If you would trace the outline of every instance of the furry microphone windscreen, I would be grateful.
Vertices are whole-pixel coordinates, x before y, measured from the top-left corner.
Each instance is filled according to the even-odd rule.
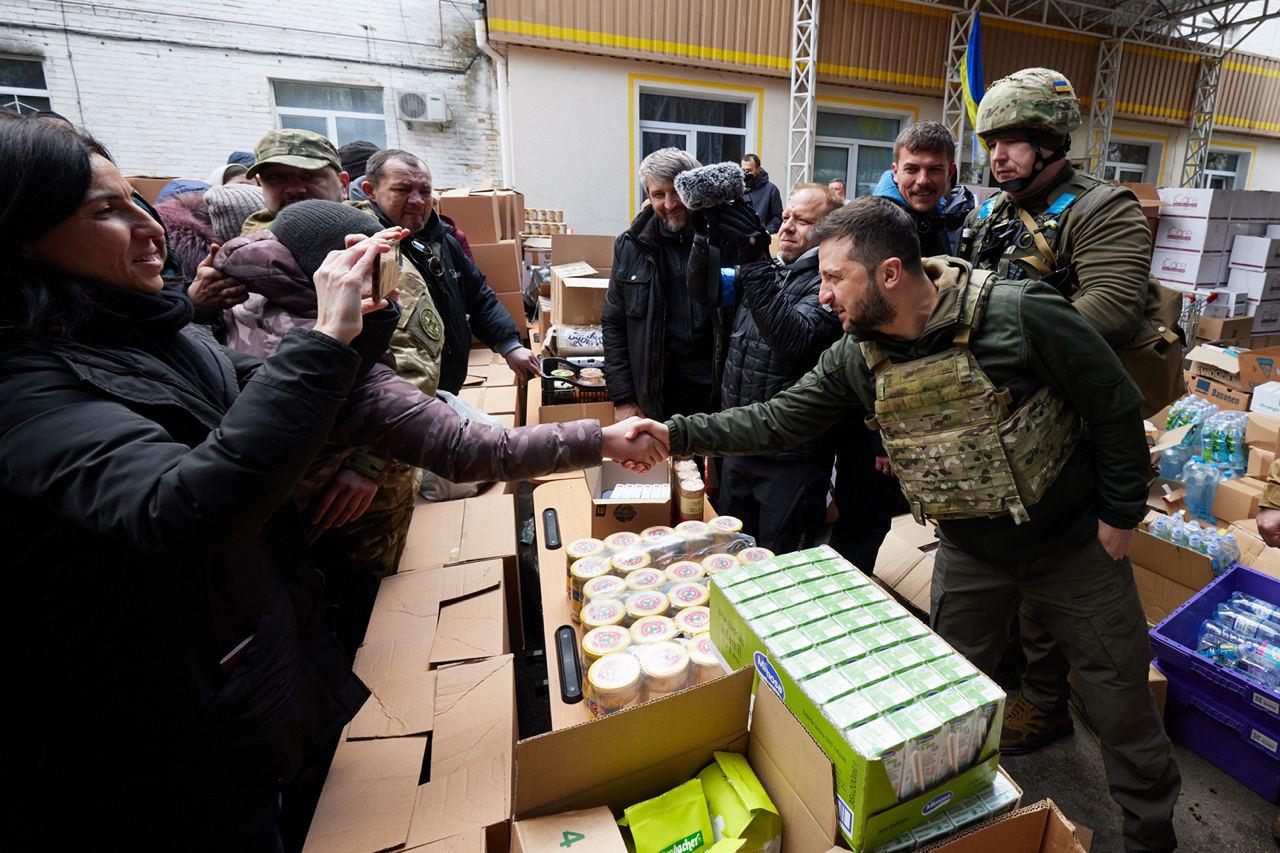
[[[745,173],[738,163],[724,162],[695,168],[677,175],[674,182],[677,193],[685,207],[691,210],[705,209],[740,200],[746,194]]]

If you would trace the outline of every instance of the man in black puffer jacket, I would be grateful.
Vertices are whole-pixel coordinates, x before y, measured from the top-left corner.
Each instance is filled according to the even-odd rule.
[[[781,220],[779,262],[763,261],[741,267],[735,284],[742,297],[734,316],[721,385],[722,409],[766,401],[787,388],[815,365],[820,354],[841,336],[840,322],[817,301],[820,284],[817,250],[810,240],[810,232],[823,217],[840,206],[840,200],[821,184],[799,184],[791,194]],[[774,455],[726,457],[723,462],[718,510],[744,520],[744,531],[755,537],[758,543],[779,553],[797,549],[802,535],[821,525],[825,511],[825,500],[833,463],[833,447],[829,436]]]

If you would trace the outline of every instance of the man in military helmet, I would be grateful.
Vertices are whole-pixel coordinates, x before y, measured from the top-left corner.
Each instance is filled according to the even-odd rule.
[[[1149,460],[1140,411],[1141,398],[1112,349],[1059,292],[1032,277],[1006,282],[952,257],[921,258],[915,226],[901,208],[884,198],[862,197],[829,215],[817,229],[822,302],[840,318],[846,333],[796,385],[765,402],[712,415],[673,416],[665,425],[646,426],[676,454],[728,455],[776,452],[812,439],[859,407],[873,413],[868,424],[878,430],[915,517],[937,521],[940,541],[932,587],[931,616],[934,629],[983,671],[992,673],[1007,640],[1008,614],[1019,597],[1034,608],[1079,675],[1079,692],[1098,727],[1112,796],[1122,808],[1127,851],[1173,850],[1177,844],[1171,819],[1181,782],[1147,679],[1150,654],[1144,615],[1126,554],[1133,529],[1145,514]]]
[[[1150,233],[1134,193],[1074,170],[1066,159],[1072,131],[1081,125],[1079,103],[1068,79],[1054,70],[1032,67],[999,80],[982,97],[975,130],[989,148],[991,169],[1002,190],[969,216],[959,254],[979,268],[993,270],[1002,278],[1036,277],[1054,286],[1117,353],[1144,396],[1143,416],[1149,416],[1174,399],[1181,388],[1181,343],[1176,330],[1177,296],[1156,283],[1149,273]],[[1024,608],[1020,618],[1023,651],[1027,659],[1022,691],[1008,709],[1001,747],[1006,754],[1025,754],[1072,732],[1066,662],[1032,612]]]

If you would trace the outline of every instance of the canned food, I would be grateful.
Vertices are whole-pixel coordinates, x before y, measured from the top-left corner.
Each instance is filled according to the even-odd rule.
[[[624,577],[636,570],[645,568],[650,565],[650,557],[648,552],[634,548],[615,553],[611,559],[611,564],[615,572]]]
[[[609,563],[593,558],[588,558],[575,562],[570,568],[570,606],[572,617],[576,622],[585,598],[584,588],[587,581],[606,575],[609,569]]]
[[[679,632],[689,637],[693,638],[710,630],[711,615],[710,609],[706,606],[693,606],[680,610],[674,617],[674,621]]]
[[[735,517],[727,515],[720,515],[708,522],[708,524],[717,535],[718,540],[725,541],[742,532],[743,526],[743,522],[739,519]]]
[[[616,712],[636,703],[640,696],[642,679],[640,663],[637,658],[625,651],[602,656],[589,667],[584,691],[590,711],[597,718]]]
[[[622,531],[607,536],[603,541],[607,548],[615,552],[636,548],[641,546],[642,542],[641,538],[638,534],[626,531]]]
[[[694,477],[678,480],[678,509],[680,518],[694,520],[702,518],[705,509],[704,504],[705,487],[702,479]]]
[[[646,645],[675,639],[678,634],[678,630],[673,620],[665,616],[653,615],[637,620],[630,628],[631,638],[633,645]]]
[[[683,645],[671,641],[655,642],[637,650],[636,655],[639,659],[643,678],[643,688],[646,700],[660,698],[681,691],[689,685],[690,667],[690,655]]]
[[[678,535],[673,527],[662,525],[647,527],[641,531],[641,538],[646,544],[653,543],[659,543],[667,539],[675,537]]]
[[[759,547],[750,547],[738,552],[737,557],[740,562],[745,565],[749,565],[759,563],[774,558],[775,554],[767,548]]]
[[[675,526],[676,531],[683,537],[688,547],[692,551],[712,545],[712,532],[708,525],[704,522],[696,520],[685,520]]]
[[[684,582],[672,586],[667,593],[673,613],[691,607],[705,606],[709,599],[709,591],[705,585],[694,582]]]
[[[701,565],[707,576],[713,576],[719,573],[736,567],[740,565],[738,557],[732,554],[713,554],[703,559]]]
[[[625,580],[614,575],[606,575],[590,579],[583,584],[583,603],[599,599],[611,599],[620,598],[626,591]]]
[[[671,581],[676,583],[694,581],[703,578],[706,573],[702,565],[696,562],[687,560],[677,562],[670,565],[665,569],[665,575]]]
[[[667,594],[658,590],[645,590],[631,595],[626,602],[625,614],[628,619],[636,621],[648,616],[665,615],[671,606]]]
[[[717,657],[714,645],[709,634],[704,633],[694,638],[689,648],[689,653],[695,681],[701,683],[723,675],[724,671]]]
[[[604,555],[606,548],[604,541],[593,538],[582,538],[570,542],[566,547],[566,554],[570,562],[588,557]]]
[[[589,630],[608,625],[618,625],[622,624],[627,614],[626,607],[620,599],[598,599],[584,603],[580,613],[580,620],[584,630]]]
[[[668,582],[665,575],[661,570],[645,568],[630,572],[626,576],[626,587],[630,592],[658,591]]]
[[[584,665],[588,670],[598,660],[606,655],[617,652],[624,651],[631,645],[631,636],[629,630],[623,627],[615,625],[605,625],[590,630],[584,636],[581,643]]]

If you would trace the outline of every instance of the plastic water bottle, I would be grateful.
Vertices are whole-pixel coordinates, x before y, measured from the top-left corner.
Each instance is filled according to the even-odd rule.
[[[1258,619],[1280,623],[1280,605],[1276,605],[1238,591],[1232,593],[1227,602],[1231,607],[1239,612],[1246,613]]]
[[[1273,689],[1280,689],[1280,645],[1255,642],[1244,637],[1236,631],[1215,620],[1206,620],[1200,631],[1197,644],[1197,653],[1222,665],[1235,669],[1254,681]]]
[[[1221,479],[1221,473],[1213,464],[1193,460],[1187,464],[1184,478],[1187,488],[1186,503],[1192,515],[1213,522],[1212,508],[1217,486]]]
[[[1166,450],[1161,454],[1159,469],[1159,476],[1164,479],[1176,480],[1180,479],[1183,470],[1191,457],[1192,447],[1180,445]]]
[[[1228,532],[1222,537],[1222,541],[1225,553],[1224,557],[1227,569],[1239,562],[1241,555],[1236,534]]]
[[[1238,633],[1244,638],[1261,642],[1274,643],[1280,642],[1280,623],[1259,619],[1234,609],[1229,603],[1223,603],[1215,610],[1214,619]]]

